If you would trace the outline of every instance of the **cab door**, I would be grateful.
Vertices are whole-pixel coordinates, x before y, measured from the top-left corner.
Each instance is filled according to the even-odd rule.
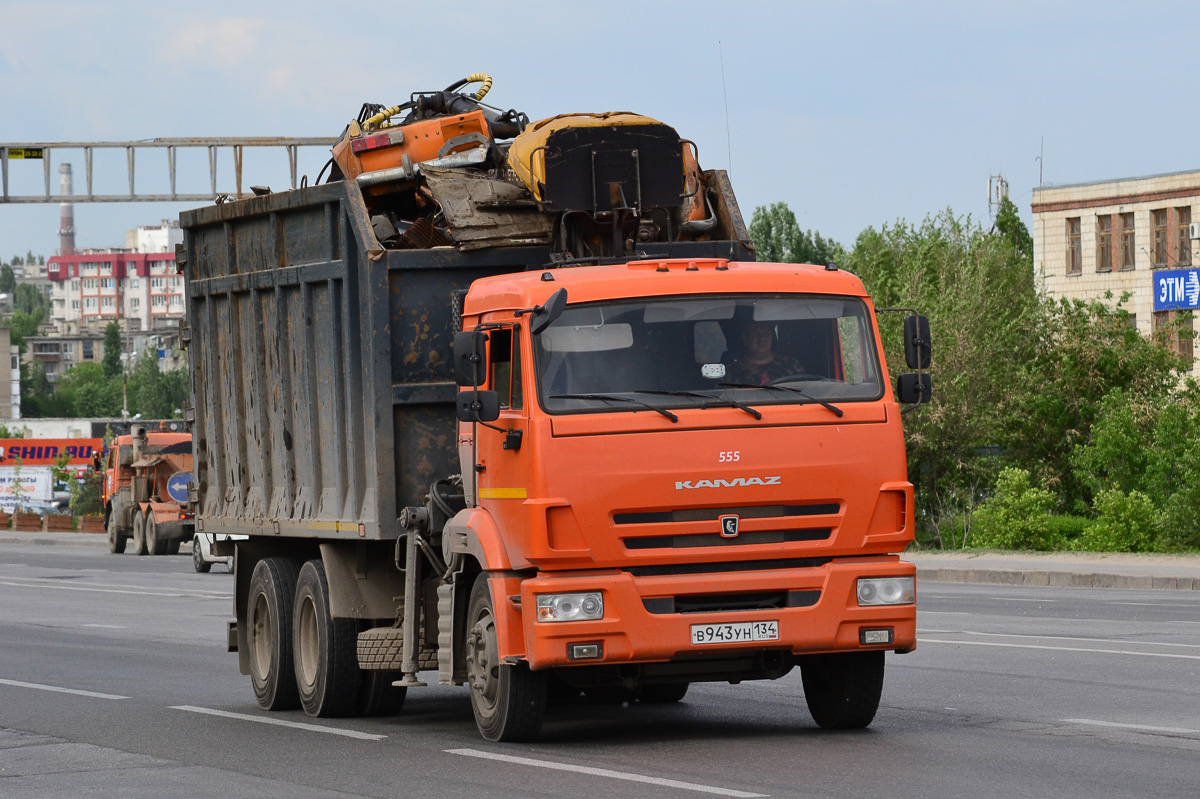
[[[525,517],[524,503],[530,493],[530,459],[525,439],[528,432],[529,422],[524,381],[526,369],[523,360],[522,327],[514,324],[491,329],[488,339],[488,364],[486,388],[497,392],[500,409],[499,417],[489,425],[476,424],[477,460],[482,470],[478,472],[478,504],[491,513],[500,529],[513,544],[524,539]]]

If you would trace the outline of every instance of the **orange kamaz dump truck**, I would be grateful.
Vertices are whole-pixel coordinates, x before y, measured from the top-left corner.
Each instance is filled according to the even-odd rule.
[[[139,555],[177,554],[183,541],[193,538],[193,515],[188,506],[188,487],[192,479],[192,442],[190,434],[149,429],[143,425],[132,425],[129,434],[115,437],[105,458],[97,467],[104,472],[103,496],[104,516],[111,553],[124,553],[131,538],[134,552]]]
[[[910,371],[891,384],[874,308],[859,279],[833,265],[758,264],[725,173],[699,169],[694,147],[663,122],[632,114],[578,114],[532,123],[516,111],[498,112],[460,89],[488,77],[476,74],[440,92],[419,93],[401,107],[366,106],[335,147],[328,182],[186,212],[178,258],[187,272],[197,530],[237,535],[235,604],[228,637],[261,707],[328,716],[398,712],[408,689],[432,683],[466,686],[480,733],[490,741],[536,738],[548,702],[584,694],[599,701],[679,702],[693,682],[779,679],[798,667],[811,716],[822,727],[865,727],[879,707],[886,652],[910,652],[916,646],[914,567],[898,558],[913,536],[912,486],[907,479],[900,406],[929,401],[928,325],[914,315],[904,323]]]

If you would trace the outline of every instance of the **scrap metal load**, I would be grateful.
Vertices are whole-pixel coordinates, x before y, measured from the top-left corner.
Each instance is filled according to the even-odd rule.
[[[737,241],[750,248],[749,238],[725,171],[699,169],[694,142],[682,139],[672,127],[651,118],[627,112],[565,114],[532,123],[524,113],[487,106],[481,102],[492,86],[492,77],[478,72],[438,92],[414,93],[406,104],[388,107],[367,103],[334,145],[330,180],[354,180],[361,188],[376,238],[385,249],[422,249],[451,246],[461,250],[524,245],[549,246],[555,261],[622,259],[638,254],[640,244],[688,241]],[[473,95],[459,91],[473,82],[483,84]]]

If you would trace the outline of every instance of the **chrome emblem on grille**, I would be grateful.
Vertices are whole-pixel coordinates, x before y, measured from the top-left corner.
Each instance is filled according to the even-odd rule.
[[[719,517],[720,529],[720,534],[722,537],[731,538],[737,537],[739,532],[739,517],[736,515],[724,515]]]

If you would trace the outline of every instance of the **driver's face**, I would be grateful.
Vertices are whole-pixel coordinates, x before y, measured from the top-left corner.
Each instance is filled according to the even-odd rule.
[[[748,352],[756,354],[766,354],[771,353],[773,345],[773,332],[770,326],[761,322],[754,322],[746,330],[743,340]]]

